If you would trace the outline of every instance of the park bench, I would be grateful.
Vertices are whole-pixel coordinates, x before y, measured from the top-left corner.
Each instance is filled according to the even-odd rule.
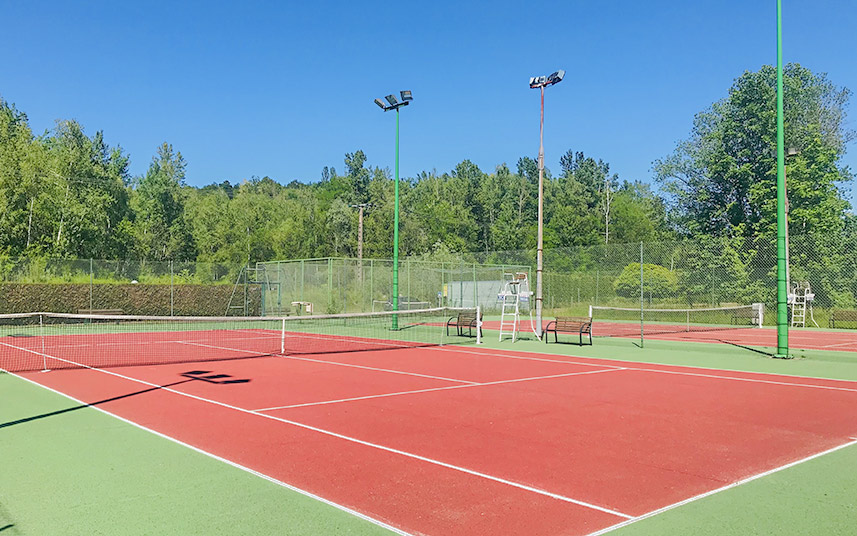
[[[476,311],[460,312],[457,316],[449,319],[446,325],[446,333],[449,337],[449,327],[456,327],[456,334],[459,336],[464,336],[473,337],[473,330],[478,327],[480,336],[482,334],[481,325],[477,322]],[[465,330],[467,331],[465,336]]]
[[[846,323],[857,324],[857,310],[834,309],[831,313],[828,324],[830,328],[836,328],[836,322],[840,323],[840,328],[842,323]]]
[[[732,314],[731,321],[733,325],[737,325],[748,324],[758,326],[759,324],[759,310],[754,307],[752,308],[743,308],[735,310]]]
[[[548,342],[548,338],[547,333],[554,332],[555,342],[558,343],[558,333],[570,333],[579,335],[579,344],[583,346],[583,334],[587,334],[589,338],[589,345],[592,345],[592,335],[591,333],[592,317],[556,317],[556,319],[548,323],[544,331],[545,344]]]

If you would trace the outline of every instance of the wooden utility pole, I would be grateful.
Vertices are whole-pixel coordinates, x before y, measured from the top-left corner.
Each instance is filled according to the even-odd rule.
[[[358,208],[359,212],[358,221],[358,267],[357,269],[358,281],[362,281],[362,268],[363,246],[363,230],[364,210],[372,206],[370,203],[362,203],[349,205],[352,208]]]

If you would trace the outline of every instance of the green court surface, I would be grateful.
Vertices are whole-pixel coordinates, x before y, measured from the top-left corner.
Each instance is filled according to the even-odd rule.
[[[392,532],[346,512],[89,407],[63,412],[80,404],[9,374],[0,373],[0,454],[4,468],[0,473],[0,532],[1,536],[57,534],[290,534],[299,535],[353,534],[357,535],[388,534]],[[853,445],[640,520],[609,532],[618,536],[649,536],[673,534],[718,535],[854,534],[857,516],[857,446]],[[751,350],[726,345],[693,342],[647,341],[642,349],[629,340],[596,339],[593,346],[542,343],[532,340],[497,342],[496,332],[486,332],[486,348],[733,370],[857,381],[857,352],[795,351],[795,360],[775,360]]]
[[[283,535],[334,534],[364,535],[389,534],[386,530],[329,505],[286,488],[92,408],[85,408],[49,415],[81,404],[8,374],[0,373],[0,455],[3,467],[0,471],[0,532],[1,536],[36,535],[135,535],[169,534],[194,535],[230,534]]]

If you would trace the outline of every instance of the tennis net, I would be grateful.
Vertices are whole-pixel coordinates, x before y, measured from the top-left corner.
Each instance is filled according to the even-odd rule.
[[[764,304],[759,303],[750,305],[707,308],[666,309],[648,309],[599,306],[590,306],[590,315],[593,325],[592,332],[594,336],[616,337],[639,337],[642,329],[644,335],[648,335],[690,332],[715,331],[761,327],[763,322]]]
[[[448,320],[464,310],[455,308],[434,308],[430,309],[389,312],[280,317],[189,317],[36,313],[0,315],[0,370],[15,372],[69,368],[98,368],[223,360],[279,355],[317,354],[398,349],[441,345],[446,342],[465,343],[471,340],[457,337],[447,340],[444,327]]]

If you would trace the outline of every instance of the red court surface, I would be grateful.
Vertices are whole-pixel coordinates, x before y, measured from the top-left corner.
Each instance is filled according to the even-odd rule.
[[[679,325],[674,326],[651,324],[646,327],[645,339],[657,340],[700,342],[725,342],[740,345],[758,347],[777,347],[777,334],[775,328],[758,328],[733,326],[722,329],[712,328],[707,329],[693,328],[697,331],[683,331],[686,327]],[[828,330],[789,328],[789,346],[798,349],[841,351],[857,352],[857,330]],[[596,321],[591,329],[596,338],[600,336],[617,336],[625,338],[639,338],[639,324],[602,322]],[[483,326],[484,330],[499,331],[500,321],[484,321]],[[577,342],[576,336],[568,334],[559,334],[560,340]],[[529,319],[521,319],[521,331],[531,330]],[[550,334],[550,342],[553,342],[553,334]],[[657,333],[660,331],[669,331],[669,333]],[[549,321],[543,321],[545,327]]]
[[[276,357],[104,369],[73,369],[21,374],[26,378],[175,439],[361,513],[404,534],[457,535],[537,534],[544,535],[585,535],[822,452],[854,442],[857,437],[857,382],[788,377],[461,347],[443,347],[295,357]],[[244,383],[212,383],[182,375],[192,371],[198,379],[206,371],[248,381]]]

